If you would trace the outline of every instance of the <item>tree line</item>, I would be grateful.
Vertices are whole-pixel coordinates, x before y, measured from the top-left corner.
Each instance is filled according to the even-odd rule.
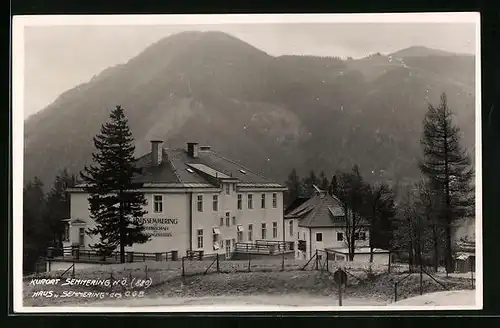
[[[347,225],[345,233],[350,260],[355,256],[355,237],[363,220],[370,224],[370,247],[389,249],[395,252],[411,266],[427,265],[437,270],[440,265],[444,265],[447,272],[453,271],[453,227],[457,220],[474,216],[474,172],[470,157],[460,144],[460,129],[453,121],[453,114],[447,103],[446,95],[442,94],[440,104],[436,106],[430,104],[423,120],[423,131],[421,139],[422,156],[417,163],[421,172],[421,179],[410,186],[389,185],[385,182],[370,184],[363,178],[357,165],[347,172],[337,171],[329,180],[323,172],[317,174],[312,169],[306,177],[300,178],[295,169],[290,173],[286,182],[288,189],[285,195],[285,203],[289,204],[299,197],[309,197],[314,194],[314,185],[336,197],[342,202]]]
[[[44,186],[41,180],[36,176],[26,184],[23,190],[23,272],[33,272],[35,264],[39,257],[44,257],[48,246],[61,247],[65,236],[64,225],[63,219],[69,219],[70,215],[70,198],[66,188],[73,187],[76,183],[76,176],[63,169],[56,177],[50,190],[46,193],[44,191]]]

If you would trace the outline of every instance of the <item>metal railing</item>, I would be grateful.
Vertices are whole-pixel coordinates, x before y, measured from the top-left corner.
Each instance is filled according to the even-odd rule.
[[[82,249],[81,247],[67,246],[68,247],[59,248],[49,247],[47,250],[47,259],[55,261],[60,260],[64,261],[67,260],[82,262],[103,262],[116,263],[120,262],[120,252],[116,251],[108,252],[103,252],[98,250],[88,249]],[[157,252],[153,253],[149,252],[125,252],[125,261],[128,262],[163,261],[178,261],[178,251],[170,251],[168,252]]]

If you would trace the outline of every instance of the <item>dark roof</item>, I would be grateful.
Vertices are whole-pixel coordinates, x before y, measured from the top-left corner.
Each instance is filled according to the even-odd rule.
[[[215,180],[233,180],[239,185],[243,187],[278,187],[282,188],[283,186],[268,178],[253,172],[240,164],[224,157],[211,150],[198,151],[198,156],[192,158],[185,149],[163,149],[162,163],[157,166],[151,166],[151,153],[146,154],[137,159],[137,166],[142,169],[142,173],[135,178],[136,182],[158,184],[193,184],[216,185]]]
[[[292,218],[299,219],[298,225],[304,227],[342,227],[346,225],[343,206],[339,199],[325,192],[319,192],[303,203],[292,210],[285,214],[285,218]],[[364,221],[357,224],[366,224],[367,222],[363,220]]]
[[[297,197],[293,202],[286,207],[285,212],[284,214],[286,215],[288,214],[302,204],[311,198],[309,197]]]

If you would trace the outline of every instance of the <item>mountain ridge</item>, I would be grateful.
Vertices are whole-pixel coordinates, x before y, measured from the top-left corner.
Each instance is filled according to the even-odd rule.
[[[87,82],[67,91],[42,111],[27,118],[25,122],[25,180],[37,175],[49,184],[57,171],[65,167],[76,173],[91,159],[92,138],[107,119],[110,110],[119,104],[124,107],[137,143],[137,155],[149,151],[148,138],[162,138],[171,146],[182,147],[186,141],[197,141],[211,145],[225,156],[236,160],[263,174],[282,181],[294,166],[303,174],[309,169],[324,170],[330,175],[337,168],[344,169],[355,163],[375,178],[394,180],[417,174],[413,160],[419,156],[419,126],[429,100],[435,104],[441,92],[447,92],[465,133],[467,146],[473,145],[473,125],[467,124],[474,115],[474,76],[469,76],[475,60],[458,55],[444,67],[439,56],[430,56],[428,60],[409,59],[410,63],[390,62],[389,56],[381,55],[363,59],[343,60],[336,57],[294,56],[272,56],[234,37],[221,32],[183,32],[158,41],[127,62],[104,70]],[[410,130],[411,137],[403,136]]]

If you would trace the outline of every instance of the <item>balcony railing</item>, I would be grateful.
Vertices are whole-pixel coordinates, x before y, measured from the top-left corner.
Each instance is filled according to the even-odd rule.
[[[234,251],[237,253],[244,253],[265,254],[269,254],[269,255],[282,253],[285,252],[290,252],[294,250],[294,242],[286,241],[273,241],[261,240],[257,240],[253,243],[245,243],[241,242],[237,243]]]

